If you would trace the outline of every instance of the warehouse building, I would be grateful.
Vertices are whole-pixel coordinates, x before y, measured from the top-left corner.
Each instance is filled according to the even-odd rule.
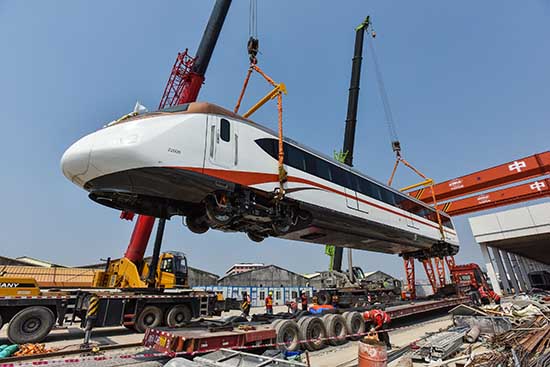
[[[288,302],[298,299],[302,291],[305,291],[309,296],[313,296],[313,288],[309,286],[308,279],[301,275],[275,265],[265,265],[251,270],[229,274],[219,279],[217,286],[202,287],[205,289],[223,293],[224,297],[242,299],[243,293],[246,292],[251,296],[252,306],[265,306],[265,298],[270,291],[273,292],[274,305],[283,305]]]

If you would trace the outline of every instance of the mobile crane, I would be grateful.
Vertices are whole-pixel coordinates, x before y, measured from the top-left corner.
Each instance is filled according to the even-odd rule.
[[[147,328],[162,325],[177,327],[195,317],[221,314],[218,299],[215,293],[185,289],[169,289],[175,287],[184,287],[188,285],[181,273],[186,264],[185,258],[175,253],[160,254],[166,218],[159,219],[151,264],[145,264],[144,255],[156,218],[139,215],[129,244],[123,259],[108,261],[105,271],[97,273],[93,285],[107,289],[90,288],[71,291],[41,290],[33,278],[0,278],[0,306],[0,328],[8,322],[8,338],[15,343],[41,342],[56,324],[79,321],[83,327],[87,318],[93,317],[95,327],[122,325],[142,333]],[[187,52],[179,53],[164,91],[159,108],[168,107],[195,101],[203,83],[205,73],[230,6],[232,0],[217,0],[215,4],[203,35],[195,58],[190,57]],[[122,212],[121,219],[132,219],[134,214]]]

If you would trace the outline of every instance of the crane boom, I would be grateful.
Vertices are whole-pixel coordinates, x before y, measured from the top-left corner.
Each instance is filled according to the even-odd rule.
[[[353,158],[355,137],[357,117],[358,102],[360,86],[360,81],[364,36],[370,24],[370,16],[367,16],[365,20],[356,28],[356,33],[354,49],[354,55],[352,61],[352,68],[349,91],[347,113],[343,147],[342,151],[345,165],[353,166]],[[335,247],[332,270],[341,271],[342,267],[343,247]]]
[[[208,67],[213,52],[231,3],[231,0],[216,0],[215,4],[203,35],[195,58],[185,58],[186,52],[183,54],[180,53],[173,68],[162,98],[160,108],[173,105],[192,102],[196,101],[205,77],[205,73]],[[140,263],[143,259],[155,221],[154,217],[139,215],[130,240],[125,256],[134,263]]]

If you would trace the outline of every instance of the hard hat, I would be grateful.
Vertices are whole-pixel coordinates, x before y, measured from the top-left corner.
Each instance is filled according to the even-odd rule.
[[[271,295],[274,293],[270,291],[268,294]]]

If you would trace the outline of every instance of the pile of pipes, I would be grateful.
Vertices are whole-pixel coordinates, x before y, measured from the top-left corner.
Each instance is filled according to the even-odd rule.
[[[489,367],[498,366],[506,366],[506,363],[512,362],[514,366],[522,367],[539,366],[550,366],[550,323],[547,317],[544,315],[524,320],[520,325],[506,332],[496,335],[489,340],[488,345],[492,351],[475,357],[474,356],[471,366],[477,366]]]
[[[479,339],[480,343],[468,350],[462,358],[468,362],[464,366],[497,367],[513,366],[518,367],[529,367],[550,366],[550,309],[546,305],[528,298],[516,299],[501,305],[495,305],[480,307],[461,305],[450,311],[455,325],[471,328],[464,339],[469,342],[474,342]],[[472,350],[481,347],[489,351],[474,353]]]

